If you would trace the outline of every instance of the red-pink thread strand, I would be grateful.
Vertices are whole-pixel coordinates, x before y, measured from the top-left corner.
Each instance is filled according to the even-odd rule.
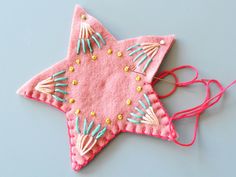
[[[194,84],[199,83],[204,85],[206,89],[206,96],[202,104],[199,105],[182,111],[180,111],[172,115],[169,122],[169,125],[171,125],[172,121],[177,120],[188,118],[190,118],[196,115],[196,119],[194,128],[194,132],[192,140],[188,143],[182,143],[177,140],[174,137],[173,140],[176,144],[183,146],[189,146],[193,145],[196,139],[198,128],[198,124],[201,113],[215,104],[220,100],[226,90],[235,84],[236,84],[236,80],[235,80],[227,86],[225,87],[224,88],[218,80],[209,79],[211,80],[205,79],[198,79],[198,71],[195,67],[188,65],[184,65],[179,67],[173,68],[174,69],[168,71],[164,71],[159,74],[155,80],[153,80],[152,84],[153,88],[157,82],[166,77],[169,75],[172,75],[175,81],[173,89],[168,93],[164,95],[158,95],[159,98],[165,98],[171,95],[176,91],[177,87],[185,87]],[[195,72],[195,75],[193,79],[189,81],[183,82],[179,82],[179,80],[175,72],[182,69],[188,69],[186,68],[191,69]],[[211,96],[211,91],[210,86],[211,84],[215,84],[219,89],[219,93],[212,97]],[[173,130],[174,129],[170,128],[170,134],[172,134]]]

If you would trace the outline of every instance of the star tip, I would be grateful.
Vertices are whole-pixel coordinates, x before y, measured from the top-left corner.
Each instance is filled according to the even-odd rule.
[[[174,42],[176,39],[176,35],[174,34],[169,35],[169,36]]]
[[[23,88],[21,86],[16,92],[17,95],[25,96],[25,92]]]
[[[17,95],[21,95],[21,92],[19,88],[16,92]]]
[[[77,4],[76,4],[74,8],[76,12],[77,11],[82,11],[80,10],[85,11],[85,10],[81,5]]]
[[[169,42],[171,47],[175,42],[176,40],[176,36],[173,34],[169,35],[168,35],[167,39]]]
[[[80,8],[82,7],[78,4],[76,4],[75,7],[75,9]]]

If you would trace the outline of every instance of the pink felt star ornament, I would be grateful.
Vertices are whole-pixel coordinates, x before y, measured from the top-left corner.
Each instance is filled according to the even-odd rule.
[[[75,7],[68,52],[67,56],[56,64],[35,76],[21,87],[18,91],[18,94],[53,106],[65,113],[68,127],[71,159],[73,169],[78,171],[91,161],[107,144],[121,132],[128,132],[156,137],[171,141],[176,138],[176,133],[170,120],[151,84],[152,80],[160,65],[164,57],[174,42],[174,36],[143,36],[119,41],[106,30],[95,18],[90,15],[80,6]]]

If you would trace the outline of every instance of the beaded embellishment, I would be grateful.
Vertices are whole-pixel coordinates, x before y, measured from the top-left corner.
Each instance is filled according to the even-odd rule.
[[[131,118],[127,118],[127,120],[133,123],[138,124],[142,123],[147,124],[159,126],[159,120],[156,114],[155,114],[151,105],[151,103],[147,95],[146,94],[142,95],[144,96],[146,103],[146,105],[142,100],[138,100],[139,103],[142,108],[140,109],[139,107],[135,107],[135,109],[137,112],[137,114],[132,112],[129,114],[133,117]]]
[[[68,86],[67,81],[68,78],[66,77],[61,77],[59,76],[65,74],[65,69],[54,74],[50,77],[46,79],[39,82],[38,83],[35,87],[35,90],[39,91],[39,92],[52,95],[52,97],[56,100],[60,102],[65,102],[66,100],[56,94],[58,93],[63,96],[69,93],[62,89]]]
[[[101,131],[101,125],[99,124],[92,130],[94,123],[93,119],[87,127],[87,120],[88,119],[84,118],[83,127],[83,131],[80,131],[79,128],[79,118],[77,115],[76,120],[76,129],[78,134],[77,141],[77,145],[76,143],[79,152],[81,156],[83,156],[91,150],[97,142],[99,138],[103,136],[107,129],[105,126]]]
[[[85,53],[88,51],[91,53],[93,53],[93,44],[95,43],[100,50],[102,46],[101,44],[102,43],[104,45],[106,45],[106,43],[104,39],[100,33],[99,32],[95,32],[93,28],[87,23],[85,22],[81,22],[80,30],[79,34],[79,38],[77,44],[77,54],[79,54],[81,49],[82,49],[84,54]],[[101,40],[101,43],[100,42]]]
[[[129,56],[132,56],[137,55],[133,58],[133,62],[136,62],[136,67],[139,67],[143,64],[142,72],[144,73],[149,66],[153,59],[156,55],[157,54],[160,47],[160,46],[165,44],[165,42],[166,41],[162,40],[158,43],[146,43],[136,44],[128,48],[127,51],[130,51]]]

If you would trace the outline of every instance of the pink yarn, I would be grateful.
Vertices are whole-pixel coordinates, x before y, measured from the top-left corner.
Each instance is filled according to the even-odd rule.
[[[221,98],[226,90],[235,84],[236,84],[236,80],[235,80],[227,86],[225,87],[224,88],[218,80],[198,79],[198,71],[195,67],[188,65],[184,65],[172,69],[172,70],[168,71],[164,71],[160,73],[152,83],[152,87],[153,86],[162,79],[168,76],[168,75],[172,75],[173,76],[175,81],[174,86],[174,87],[170,92],[165,95],[158,95],[159,98],[165,98],[171,95],[176,91],[177,87],[186,87],[193,84],[199,83],[204,85],[206,89],[206,96],[202,104],[199,105],[182,111],[180,111],[172,115],[169,120],[169,124],[172,125],[173,121],[182,119],[191,118],[196,115],[196,120],[194,130],[194,134],[192,139],[190,143],[182,143],[177,140],[177,139],[173,138],[173,141],[177,144],[183,146],[191,146],[195,142],[197,134],[198,128],[198,124],[201,113],[202,113],[207,109],[218,103]],[[192,69],[195,73],[195,75],[193,79],[189,81],[185,82],[179,82],[179,80],[175,72],[182,69],[186,69],[187,68]],[[216,84],[216,86],[220,89],[219,93],[212,97],[211,96],[211,92],[210,85],[212,84]],[[170,126],[170,132],[171,132],[175,131]]]

